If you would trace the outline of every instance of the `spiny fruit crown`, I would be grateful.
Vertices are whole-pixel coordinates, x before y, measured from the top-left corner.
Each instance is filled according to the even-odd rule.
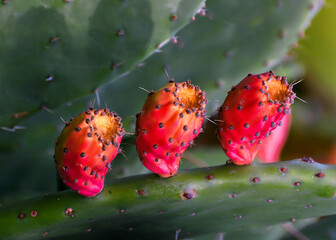
[[[200,90],[198,86],[195,87],[190,81],[186,81],[188,82],[184,82],[181,84],[175,84],[175,91],[177,95],[176,99],[179,99],[186,109],[191,110],[197,109],[198,110],[203,111],[205,106],[206,100],[204,99],[205,93]]]
[[[293,86],[287,83],[287,79],[284,75],[283,77],[274,75],[273,71],[255,75],[250,74],[234,87],[229,91],[231,92],[237,89],[240,89],[240,91],[249,90],[256,90],[260,92],[261,100],[266,101],[270,104],[274,103],[279,105],[284,106],[288,104],[293,104],[295,96],[296,96],[294,92],[291,91]]]
[[[101,113],[93,119],[92,126],[94,130],[95,131],[102,137],[105,142],[111,140],[116,137],[124,134],[124,130],[123,130],[120,117],[119,118],[116,114],[109,112],[108,113],[105,109],[104,113],[106,114]]]
[[[269,100],[273,101],[277,101],[281,104],[285,104],[287,102],[293,103],[294,95],[292,91],[292,85],[288,84],[285,77],[282,77],[280,81],[280,76],[275,76],[277,77],[269,77],[265,85],[265,93],[268,93],[268,96]]]

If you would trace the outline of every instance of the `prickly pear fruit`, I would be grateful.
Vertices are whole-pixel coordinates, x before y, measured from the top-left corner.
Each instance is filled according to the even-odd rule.
[[[292,85],[288,84],[285,77],[275,76],[273,71],[255,75],[250,74],[230,90],[219,112],[218,137],[224,151],[227,155],[235,164],[240,165],[248,164],[252,162],[263,139],[271,134],[273,130],[277,127],[284,116],[290,113],[290,106],[294,101],[295,95],[292,91]]]
[[[205,106],[207,102],[205,98],[205,93],[197,86],[195,86],[188,81],[181,83],[176,83],[172,80],[160,89],[155,92],[150,93],[141,111],[137,116],[136,127],[136,136],[135,141],[138,154],[141,161],[145,167],[164,178],[172,176],[177,172],[182,154],[192,143],[193,139],[201,132],[201,127],[205,117]]]
[[[268,137],[264,139],[257,153],[257,157],[264,163],[268,163],[280,161],[280,157],[281,151],[286,142],[290,128],[291,122],[291,114],[287,114],[289,115],[285,115],[281,121],[281,123],[276,129],[272,131],[272,134]]]
[[[80,194],[89,197],[95,196],[103,189],[105,176],[107,172],[111,167],[111,163],[120,150],[120,145],[124,132],[121,122],[121,118],[115,113],[110,112],[108,109],[101,109],[99,110],[91,108],[91,109],[78,115],[78,116],[65,126],[56,143],[55,156],[55,164],[60,177],[66,185]]]

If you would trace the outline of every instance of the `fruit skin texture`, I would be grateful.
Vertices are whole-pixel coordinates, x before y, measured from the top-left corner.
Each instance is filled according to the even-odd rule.
[[[121,118],[107,109],[96,110],[91,108],[91,109],[78,115],[78,116],[65,126],[56,143],[55,154],[55,164],[60,177],[67,186],[80,194],[88,197],[92,197],[98,194],[104,188],[104,179],[106,174],[111,167],[111,163],[120,150],[120,145],[124,132],[121,122]]]
[[[288,114],[283,117],[281,126],[279,126],[274,130],[270,136],[264,139],[257,153],[257,157],[259,158],[262,163],[269,163],[276,162],[280,161],[280,158],[281,152],[286,142],[289,132],[291,124],[291,114]]]
[[[180,160],[183,153],[202,130],[201,129],[205,115],[205,106],[207,102],[205,98],[205,93],[197,86],[192,85],[189,81],[176,83],[172,80],[160,89],[155,92],[150,93],[140,113],[137,115],[135,141],[138,154],[141,161],[146,168],[164,178],[175,175],[178,169]]]
[[[285,77],[275,76],[273,71],[255,75],[250,74],[230,90],[219,112],[219,119],[217,135],[224,151],[233,162],[238,165],[243,165],[251,163],[254,159],[258,150],[259,146],[264,138],[272,134],[272,131],[278,126],[285,115],[290,113],[290,106],[294,101],[295,95],[292,91],[292,85],[288,84]]]

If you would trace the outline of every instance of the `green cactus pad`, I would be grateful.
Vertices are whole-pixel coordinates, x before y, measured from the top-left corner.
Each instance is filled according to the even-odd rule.
[[[125,1],[93,0],[88,1],[56,0],[44,2],[35,0],[27,1],[10,1],[0,6],[0,45],[1,53],[0,76],[1,85],[0,94],[6,103],[0,105],[0,126],[10,127],[19,121],[44,109],[54,109],[69,101],[94,92],[96,88],[103,84],[117,79],[126,74],[138,64],[166,44],[175,33],[187,24],[202,6],[205,0],[149,0],[139,1],[135,0]]]
[[[310,21],[321,7],[323,2],[316,0],[307,0],[298,2],[288,1],[277,1],[261,0],[248,2],[213,0],[206,3],[207,16],[201,17],[178,33],[177,44],[170,43],[162,49],[162,53],[154,55],[144,62],[144,66],[136,69],[119,81],[113,82],[98,89],[100,96],[101,102],[106,102],[119,113],[123,113],[128,116],[140,111],[143,101],[134,101],[131,97],[124,100],[123,96],[133,96],[138,99],[144,98],[147,94],[138,89],[142,87],[148,90],[157,89],[169,81],[163,68],[167,68],[169,76],[179,82],[190,79],[193,84],[200,85],[201,89],[206,91],[207,97],[210,101],[208,105],[208,114],[211,115],[224,99],[228,90],[250,72],[257,73],[270,70],[284,59],[289,50],[293,48],[299,39],[300,33],[304,32]],[[118,104],[114,99],[123,98],[123,104]],[[285,74],[290,77],[288,72],[276,72],[276,74]],[[315,8],[311,9],[312,4]]]
[[[0,239],[42,239],[43,235],[60,238],[71,234],[71,238],[81,239],[85,236],[89,236],[95,239],[103,239],[104,235],[114,236],[118,239],[129,239],[135,236],[139,239],[173,239],[176,233],[181,238],[189,238],[193,236],[220,232],[233,233],[240,231],[302,219],[336,213],[335,200],[335,192],[336,186],[335,175],[336,167],[318,164],[311,159],[307,159],[282,162],[271,164],[243,166],[228,165],[182,171],[175,177],[167,179],[162,179],[153,174],[136,176],[115,180],[104,188],[103,192],[95,198],[85,198],[71,191],[67,191],[43,196],[18,204],[0,208]]]

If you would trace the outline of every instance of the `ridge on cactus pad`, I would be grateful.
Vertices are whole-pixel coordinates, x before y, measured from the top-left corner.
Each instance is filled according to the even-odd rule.
[[[254,75],[250,74],[230,90],[219,112],[218,137],[224,151],[227,155],[235,164],[240,165],[248,164],[253,161],[264,138],[272,134],[272,131],[282,124],[281,121],[286,114],[290,114],[290,106],[294,101],[295,95],[292,91],[292,85],[288,84],[285,77],[275,76],[273,71]]]
[[[180,83],[176,83],[171,79],[170,82],[155,92],[150,93],[140,113],[137,115],[135,140],[138,154],[143,165],[151,171],[158,174],[164,178],[172,176],[177,172],[182,154],[192,143],[193,139],[199,135],[205,115],[205,106],[207,102],[205,98],[205,92],[201,91],[199,87],[194,85],[189,81]]]
[[[120,150],[120,145],[124,132],[121,122],[121,118],[115,113],[110,112],[108,109],[91,109],[82,113],[65,126],[56,143],[55,156],[55,164],[60,177],[66,185],[80,194],[88,197],[92,197],[98,194],[103,189],[105,176],[107,172],[111,167],[111,163]]]

